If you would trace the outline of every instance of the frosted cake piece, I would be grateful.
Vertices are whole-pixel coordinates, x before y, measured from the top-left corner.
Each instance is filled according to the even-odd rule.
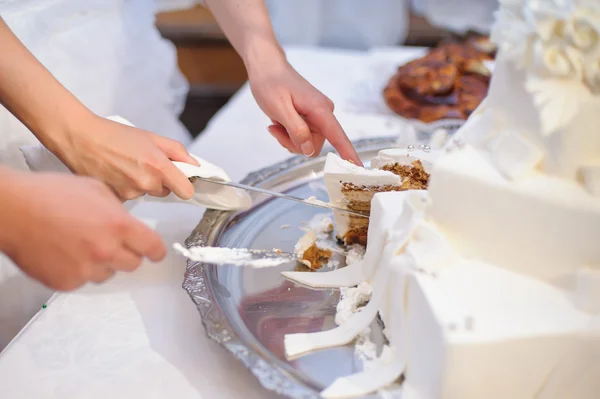
[[[391,149],[381,150],[375,158],[371,160],[371,168],[360,167],[342,159],[335,154],[331,153],[327,156],[324,172],[325,183],[331,203],[336,206],[369,214],[371,207],[371,201],[374,195],[379,192],[402,191],[414,189],[419,190],[427,188],[431,168],[437,152],[433,152],[427,148],[423,151],[412,149]],[[337,239],[346,245],[357,244],[366,245],[368,234],[368,219],[354,215],[337,212],[334,216],[337,229]]]

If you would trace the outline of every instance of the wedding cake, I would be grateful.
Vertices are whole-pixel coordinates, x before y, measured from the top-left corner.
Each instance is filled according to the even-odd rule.
[[[389,354],[362,372],[337,379],[321,393],[326,398],[357,397],[378,391],[399,380],[402,398],[521,399],[597,398],[600,388],[600,131],[600,2],[596,0],[501,0],[492,37],[499,50],[488,97],[444,149],[432,170],[428,189],[377,193],[371,203],[367,251],[362,261],[328,273],[286,273],[287,277],[314,287],[351,287],[366,282],[373,288],[369,303],[335,329],[319,333],[287,335],[285,339],[286,353],[290,359],[316,350],[349,344],[379,315],[384,322]]]

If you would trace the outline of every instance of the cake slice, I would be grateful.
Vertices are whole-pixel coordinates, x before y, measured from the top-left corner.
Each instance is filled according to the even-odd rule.
[[[378,155],[371,161],[371,168],[360,167],[342,159],[334,153],[328,153],[324,171],[326,187],[331,203],[340,208],[363,212],[369,214],[373,196],[379,192],[414,190],[422,190],[427,189],[429,175],[436,153],[410,149],[388,149],[379,151]],[[334,214],[338,240],[347,245],[356,244],[366,245],[369,219],[363,217],[337,212]]]

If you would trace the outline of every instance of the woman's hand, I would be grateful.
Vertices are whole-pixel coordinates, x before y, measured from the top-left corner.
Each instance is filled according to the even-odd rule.
[[[361,164],[356,152],[333,113],[333,103],[298,74],[287,62],[284,54],[275,37],[264,0],[204,0],[234,47],[243,60],[247,70],[252,91],[259,106],[273,122],[268,131],[289,151],[310,156],[319,154],[325,139],[336,148],[342,158]]]
[[[145,257],[157,262],[165,256],[167,250],[158,234],[130,215],[106,185],[94,179],[63,174],[14,172],[0,167],[0,200],[3,209],[0,213],[0,251],[4,252],[27,274],[55,290],[72,290],[88,282],[102,282],[109,278],[117,271],[134,271]]]
[[[301,153],[307,156],[319,155],[325,140],[328,140],[339,153],[342,158],[361,164],[360,160],[350,141],[337,120],[333,114],[334,106],[331,100],[315,88],[294,70],[285,60],[278,64],[274,63],[249,70],[250,85],[256,101],[265,114],[270,117],[273,123],[268,129],[283,147],[294,153]]]
[[[172,192],[179,197],[185,199],[191,198],[194,192],[194,188],[187,178],[170,160],[184,162],[197,165],[197,161],[189,154],[181,143],[152,133],[90,114],[80,121],[75,121],[62,144],[52,149],[75,174],[94,177],[106,183],[118,196],[121,200],[132,200],[147,193],[153,196],[163,197]]]

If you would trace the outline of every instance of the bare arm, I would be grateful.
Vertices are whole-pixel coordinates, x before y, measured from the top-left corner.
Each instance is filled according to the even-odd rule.
[[[197,163],[178,142],[138,129],[130,127],[98,117],[89,110],[72,94],[54,78],[52,74],[40,63],[12,32],[0,17],[0,48],[3,54],[0,58],[0,103],[29,128],[41,143],[61,159],[74,173],[94,177],[105,182],[122,199],[133,199],[146,193],[157,196],[167,195],[171,191],[183,198],[190,198],[193,194],[193,186],[181,172],[170,163],[169,159],[193,164]],[[69,62],[67,53],[64,62]]]
[[[65,143],[72,126],[78,123],[81,119],[89,118],[91,113],[65,88],[50,73],[29,51],[17,38],[0,17],[0,46],[3,54],[8,55],[0,57],[0,103],[4,106],[34,133],[39,140],[50,150],[54,151]]]
[[[326,138],[336,148],[342,157],[361,165],[360,160],[353,147],[333,113],[334,105],[329,99],[306,81],[289,65],[282,50],[277,41],[263,0],[204,0],[236,50],[242,58],[247,69],[251,88],[258,104],[273,123],[267,130],[290,152],[302,153],[307,156],[318,155]]]
[[[210,9],[233,46],[244,61],[247,68],[259,67],[264,61],[268,60],[273,63],[278,64],[285,62],[285,56],[276,39],[265,4],[263,0],[205,0],[206,4]]]

